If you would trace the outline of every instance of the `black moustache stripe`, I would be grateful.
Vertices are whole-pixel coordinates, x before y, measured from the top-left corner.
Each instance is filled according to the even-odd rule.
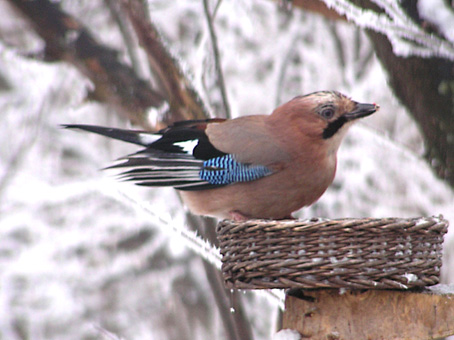
[[[336,133],[347,121],[347,119],[343,116],[340,117],[334,121],[330,122],[327,127],[323,130],[323,139],[327,139],[332,137],[332,136],[336,134]]]

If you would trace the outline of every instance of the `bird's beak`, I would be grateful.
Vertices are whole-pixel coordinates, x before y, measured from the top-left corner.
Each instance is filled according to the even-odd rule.
[[[380,106],[374,103],[372,104],[356,103],[356,106],[354,110],[344,115],[345,118],[349,121],[368,116],[379,110]]]

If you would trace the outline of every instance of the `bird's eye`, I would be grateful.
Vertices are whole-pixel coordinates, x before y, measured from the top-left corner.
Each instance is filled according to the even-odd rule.
[[[334,115],[334,109],[330,107],[326,108],[324,108],[320,111],[320,115],[324,118],[327,119],[331,119]]]

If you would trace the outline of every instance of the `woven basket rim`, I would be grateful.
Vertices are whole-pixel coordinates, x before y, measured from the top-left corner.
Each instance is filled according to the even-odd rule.
[[[396,217],[378,218],[346,218],[330,219],[322,218],[300,219],[271,220],[255,219],[244,221],[223,220],[218,225],[218,233],[225,233],[225,226],[230,226],[230,228],[242,228],[256,226],[260,227],[264,231],[291,229],[299,231],[321,228],[331,227],[340,225],[344,228],[369,229],[380,227],[384,230],[401,230],[405,228],[411,227],[412,231],[425,230],[430,233],[431,229],[427,230],[427,225],[436,225],[435,229],[442,229],[448,226],[449,222],[444,219],[443,215],[437,215],[439,216],[403,218]],[[228,232],[233,232],[229,230]]]
[[[329,219],[287,220],[251,220],[240,222],[225,220],[219,223],[217,230],[223,257],[222,271],[227,286],[231,288],[253,289],[272,288],[319,288],[323,287],[342,288],[403,289],[430,285],[438,283],[441,264],[441,254],[443,238],[449,223],[441,216],[406,218],[351,218]]]

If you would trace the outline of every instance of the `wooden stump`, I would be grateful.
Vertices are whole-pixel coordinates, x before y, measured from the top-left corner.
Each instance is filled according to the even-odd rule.
[[[304,337],[312,340],[373,339],[400,339],[417,340],[436,339],[454,334],[454,285],[438,285],[431,288],[415,291],[322,289],[294,291],[287,295],[283,320],[283,327],[296,330]]]

